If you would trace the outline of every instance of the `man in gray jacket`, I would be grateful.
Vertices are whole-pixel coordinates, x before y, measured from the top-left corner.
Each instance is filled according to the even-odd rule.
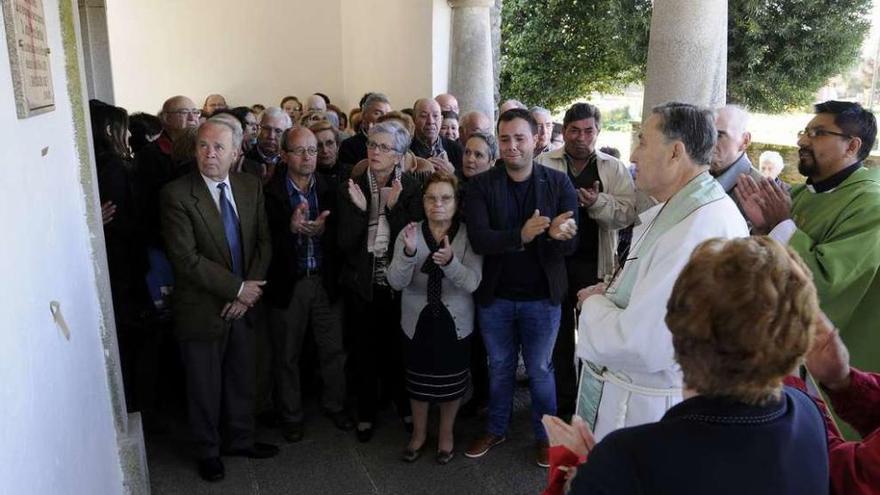
[[[574,339],[575,329],[574,309],[576,305],[578,290],[597,283],[612,275],[616,267],[617,231],[632,224],[636,217],[636,197],[631,175],[622,161],[595,148],[601,124],[601,113],[595,106],[585,103],[577,103],[568,109],[563,120],[564,147],[541,154],[536,160],[540,164],[567,174],[578,194],[579,211],[578,246],[575,252],[566,258],[569,295],[563,300],[561,321],[553,356],[556,381],[558,412],[561,417],[573,414],[575,405],[577,382]]]

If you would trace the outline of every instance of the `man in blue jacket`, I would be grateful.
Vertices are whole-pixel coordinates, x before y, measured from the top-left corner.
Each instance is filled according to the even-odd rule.
[[[489,358],[490,391],[489,422],[486,433],[474,441],[465,454],[470,458],[480,457],[494,446],[504,441],[511,414],[517,359],[521,348],[530,381],[533,426],[536,439],[536,462],[547,468],[547,436],[541,423],[542,415],[556,410],[555,385],[551,358],[560,318],[560,304],[567,290],[565,259],[576,247],[577,195],[566,175],[535,163],[533,159],[538,125],[527,109],[512,109],[499,116],[498,130],[501,158],[499,165],[474,178],[467,192],[465,213],[471,242],[476,252],[484,256],[483,280],[476,292],[479,322]]]

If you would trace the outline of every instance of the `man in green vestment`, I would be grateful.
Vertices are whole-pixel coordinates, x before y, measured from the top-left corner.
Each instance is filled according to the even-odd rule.
[[[740,177],[736,191],[745,212],[755,229],[791,246],[811,268],[822,309],[834,323],[851,352],[853,366],[869,370],[880,370],[880,170],[862,166],[875,142],[877,127],[874,115],[854,102],[828,101],[815,105],[815,115],[804,130],[798,133],[799,160],[798,171],[807,178],[806,184],[793,187],[790,198],[777,183],[766,179],[758,182],[747,176]]]

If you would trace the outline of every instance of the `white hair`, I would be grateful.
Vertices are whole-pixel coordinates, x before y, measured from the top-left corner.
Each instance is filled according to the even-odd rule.
[[[261,121],[270,118],[274,118],[281,117],[284,123],[284,128],[287,129],[293,126],[292,121],[290,117],[281,107],[277,106],[271,106],[264,109],[262,116]]]
[[[747,110],[741,106],[733,104],[729,104],[715,110],[716,119],[720,112],[725,112],[728,118],[728,126],[731,128],[736,130],[737,138],[738,138],[747,131],[750,116]]]
[[[784,162],[783,158],[779,152],[773,151],[765,151],[760,154],[759,160],[759,166],[765,162],[770,162],[773,166],[773,172],[776,176],[783,170],[784,166]]]

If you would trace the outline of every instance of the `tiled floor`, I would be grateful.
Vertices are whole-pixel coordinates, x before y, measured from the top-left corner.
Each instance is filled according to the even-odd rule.
[[[259,429],[258,440],[281,445],[280,455],[267,461],[225,457],[226,479],[218,483],[204,483],[197,475],[194,462],[188,457],[186,446],[169,435],[149,435],[147,441],[149,467],[153,494],[335,494],[538,494],[543,489],[548,471],[535,465],[527,388],[518,388],[514,414],[507,442],[497,447],[481,459],[468,459],[462,453],[472,438],[482,431],[485,419],[459,419],[456,429],[456,456],[446,467],[435,464],[433,454],[436,449],[436,440],[429,437],[429,446],[422,458],[412,465],[398,459],[409,438],[392,410],[384,411],[372,442],[365,444],[358,443],[353,434],[336,430],[329,420],[319,415],[315,404],[309,404],[304,441],[286,445],[276,429]],[[437,411],[431,410],[432,430],[436,432]]]

